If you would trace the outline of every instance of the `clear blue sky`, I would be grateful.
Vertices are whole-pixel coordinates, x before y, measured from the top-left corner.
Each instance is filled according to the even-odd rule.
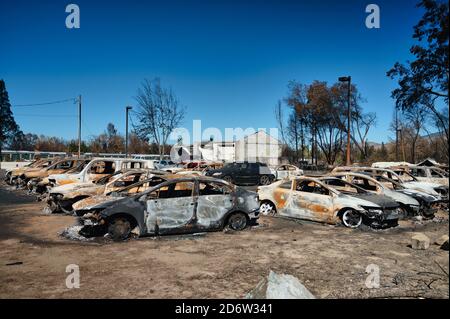
[[[386,76],[386,71],[397,61],[404,61],[409,58],[409,49],[412,43],[412,27],[419,21],[422,11],[415,7],[417,0],[378,1],[230,1],[87,1],[83,0],[63,1],[28,1],[17,0],[0,2],[0,33],[2,40],[0,55],[0,77],[5,80],[12,105],[45,102],[83,95],[83,138],[103,132],[108,122],[114,123],[120,132],[124,133],[124,106],[137,104],[133,98],[143,78],[161,77],[163,84],[172,87],[187,110],[184,126],[191,128],[193,119],[202,119],[202,127],[241,127],[268,128],[276,126],[273,109],[277,101],[287,95],[287,82],[294,79],[304,83],[320,80],[335,82],[338,76],[351,75],[367,102],[363,106],[367,111],[378,112],[378,125],[370,134],[370,141],[387,141],[394,103],[389,94],[397,84]],[[13,109],[16,119],[23,131],[63,137],[68,139],[77,137],[76,105],[69,103],[59,105]],[[65,25],[65,6],[69,3],[78,3],[81,13],[81,29],[67,29]],[[379,4],[381,11],[381,29],[367,29],[365,25],[365,6],[370,3]]]

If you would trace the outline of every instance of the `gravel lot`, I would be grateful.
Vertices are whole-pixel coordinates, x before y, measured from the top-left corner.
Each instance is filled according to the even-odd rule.
[[[62,230],[76,222],[75,217],[62,215],[47,215],[42,212],[44,205],[22,191],[14,190],[0,183],[0,298],[241,298],[272,270],[296,276],[317,298],[449,298],[449,253],[433,243],[428,250],[414,250],[409,247],[411,236],[418,231],[430,237],[432,241],[449,232],[448,213],[440,212],[436,220],[424,222],[402,221],[400,226],[394,229],[378,231],[370,230],[350,230],[340,226],[334,226],[276,218],[262,217],[258,226],[239,232],[219,232],[190,236],[178,236],[134,239],[121,243],[113,243],[102,239],[90,242],[72,241],[58,235]],[[80,268],[81,286],[77,289],[67,289],[65,282],[67,277],[66,268],[70,264],[77,264]],[[365,284],[367,276],[366,267],[372,263],[380,268],[380,288],[368,289]]]

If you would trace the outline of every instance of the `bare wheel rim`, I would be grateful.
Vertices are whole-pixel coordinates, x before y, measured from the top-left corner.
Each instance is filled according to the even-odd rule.
[[[131,232],[131,226],[129,221],[128,220],[121,218],[117,218],[111,225],[109,231],[113,238],[116,239],[123,239],[121,240],[128,238]]]
[[[60,206],[61,211],[62,211],[67,214],[73,214],[74,211],[72,205],[67,206],[69,207],[65,207],[61,205]]]
[[[362,215],[352,210],[346,210],[342,216],[342,219],[345,226],[351,228],[358,228],[362,223]]]
[[[233,214],[230,218],[228,223],[229,227],[233,229],[234,230],[242,230],[246,227],[247,223],[247,222],[246,218],[244,214],[238,213],[240,214]]]
[[[268,202],[265,202],[260,205],[260,213],[263,215],[267,215],[265,216],[271,215],[271,216],[275,215],[275,208],[273,204]]]

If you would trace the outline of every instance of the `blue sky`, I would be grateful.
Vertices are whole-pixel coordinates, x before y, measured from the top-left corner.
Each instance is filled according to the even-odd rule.
[[[268,128],[277,126],[273,109],[278,100],[286,96],[288,80],[296,80],[306,84],[320,79],[333,84],[339,76],[350,75],[367,102],[362,105],[366,111],[376,112],[378,117],[377,127],[370,132],[370,140],[378,142],[386,141],[391,134],[388,130],[395,105],[389,94],[397,84],[385,75],[397,60],[402,62],[410,58],[409,49],[412,44],[412,29],[421,17],[422,11],[416,8],[416,0],[372,1],[219,1],[96,1],[74,0],[81,10],[81,29],[66,29],[65,24],[67,1],[29,1],[18,0],[0,2],[0,33],[2,37],[2,48],[0,52],[0,77],[5,80],[12,105],[45,102],[83,95],[83,138],[103,132],[108,122],[114,123],[120,132],[124,133],[124,109],[126,105],[135,105],[134,96],[143,79],[161,77],[163,85],[172,87],[187,110],[184,126],[191,129],[193,120],[202,119],[202,127],[241,127]],[[68,139],[77,137],[76,104],[66,103],[40,107],[18,107],[13,109],[16,119],[23,131],[63,137]],[[365,6],[370,3],[378,4],[381,10],[381,29],[367,29],[365,25]]]

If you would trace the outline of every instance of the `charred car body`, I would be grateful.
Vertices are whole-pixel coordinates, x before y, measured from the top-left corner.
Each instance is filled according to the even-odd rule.
[[[44,168],[38,171],[34,171],[26,172],[20,177],[22,184],[26,184],[28,191],[41,194],[47,190],[48,182],[47,177],[52,174],[60,174],[71,170],[89,161],[85,159],[70,158],[66,158],[55,163],[46,168]]]
[[[403,172],[407,172],[411,175],[415,177],[418,181],[425,182],[435,183],[447,186],[449,185],[449,174],[445,171],[439,168],[434,167],[420,166],[402,166],[400,167],[396,167],[390,168],[394,171],[401,177],[403,178],[404,175]],[[406,177],[408,181],[408,179],[410,178]]]
[[[402,170],[402,177],[397,174],[397,173],[390,169],[367,167],[338,167],[333,169],[332,173],[343,172],[361,172],[370,174],[372,176],[383,176],[393,180],[399,183],[404,187],[408,189],[412,189],[420,191],[438,197],[440,200],[448,202],[448,186],[446,186],[434,183],[425,182],[421,182],[416,178],[407,172]]]
[[[136,227],[140,236],[149,235],[180,234],[219,230],[226,226],[236,230],[243,230],[252,219],[258,218],[259,206],[257,194],[215,178],[193,176],[191,177],[181,177],[164,182],[141,193],[112,202],[106,207],[98,205],[98,211],[90,216],[89,221],[94,225],[87,225],[80,230],[80,234],[87,236],[97,235],[106,232],[115,240],[121,240],[129,237],[132,230]]]
[[[33,162],[29,165],[19,168],[14,169],[7,173],[7,179],[8,177],[7,183],[11,185],[15,185],[17,186],[22,184],[21,179],[22,176],[26,173],[32,172],[39,171],[48,167],[54,163],[60,160],[60,158],[47,158],[45,159],[38,160],[34,162]]]
[[[427,218],[433,217],[436,210],[430,208],[429,201],[435,202],[435,204],[439,203],[438,199],[432,196],[412,189],[405,192],[406,189],[399,184],[389,187],[385,184],[379,182],[376,178],[369,175],[349,172],[350,173],[335,173],[330,175],[334,177],[343,179],[350,183],[354,184],[370,192],[387,196],[399,203],[405,214],[410,216],[421,215]],[[382,179],[381,175],[378,179]]]
[[[126,169],[143,169],[148,167],[148,163],[146,160],[132,159],[102,158],[95,158],[90,160],[88,164],[87,164],[77,171],[64,174],[58,174],[48,175],[49,182],[56,186],[74,183],[95,181],[104,177]]]
[[[437,197],[424,192],[409,188],[404,187],[403,184],[388,178],[387,176],[376,175],[371,177],[375,179],[381,184],[386,187],[397,192],[410,196],[417,200],[420,204],[420,211],[421,215],[427,218],[432,218],[439,208],[448,209],[448,202]]]
[[[301,176],[304,174],[303,170],[294,165],[288,164],[284,164],[278,166],[274,169],[272,171],[275,176],[275,180],[279,180],[292,177]]]
[[[73,213],[73,204],[83,199],[96,195],[98,195],[115,191],[136,183],[140,180],[148,177],[154,174],[165,174],[158,171],[144,170],[126,170],[124,171],[120,171],[110,175],[105,176],[95,181],[91,181],[80,183],[72,183],[52,188],[48,194],[46,211],[53,213],[62,211],[66,213]]]
[[[100,208],[103,209],[109,206],[113,202],[121,199],[126,197],[133,196],[137,194],[145,191],[166,181],[177,178],[180,178],[180,176],[175,174],[163,174],[161,175],[154,175],[151,177],[140,181],[129,186],[123,188],[119,190],[110,191],[100,195],[95,195],[88,198],[83,199],[73,204],[74,213],[78,216],[82,217],[87,214],[92,214],[98,212]]]
[[[346,227],[357,228],[364,223],[374,227],[396,226],[401,213],[397,203],[384,196],[369,193],[365,190],[339,179],[328,177],[320,179],[305,177],[279,181],[268,186],[259,187],[258,192],[261,205],[260,212],[267,215],[278,215],[288,217],[335,224],[343,223]],[[338,190],[327,184],[336,184],[348,186],[348,191]]]

